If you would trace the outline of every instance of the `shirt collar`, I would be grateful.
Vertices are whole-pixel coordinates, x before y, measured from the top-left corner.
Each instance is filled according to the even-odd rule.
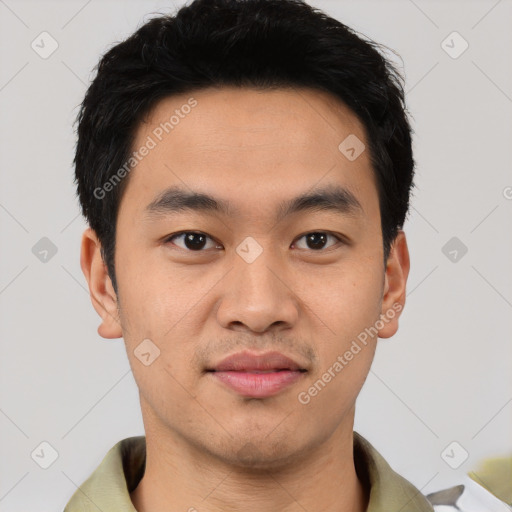
[[[136,487],[144,474],[146,453],[145,436],[137,436],[124,439],[111,448],[99,466],[92,474],[75,492],[63,512],[79,512],[92,509],[93,505],[105,512],[112,510],[127,512],[137,512],[130,499],[130,494]],[[354,456],[356,471],[364,486],[371,491],[367,512],[433,512],[433,508],[425,497],[411,483],[395,472],[371,444],[358,433],[354,431]]]
[[[431,504],[421,492],[408,481],[393,470],[378,451],[362,436],[354,431],[354,458],[356,471],[360,480],[370,488],[370,494],[367,512],[434,512]]]

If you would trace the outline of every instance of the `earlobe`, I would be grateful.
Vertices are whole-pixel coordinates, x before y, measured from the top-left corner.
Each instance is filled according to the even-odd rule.
[[[101,254],[101,245],[95,233],[91,228],[87,228],[84,232],[82,236],[80,261],[82,270],[88,283],[92,305],[103,320],[98,328],[98,334],[104,338],[111,339],[122,337],[122,331],[119,319],[117,304],[117,297],[108,274],[106,265]]]
[[[381,325],[384,324],[377,334],[381,338],[388,338],[394,335],[398,329],[398,319],[405,305],[406,291],[406,285],[410,267],[410,261],[406,237],[404,231],[400,230],[392,245],[388,259],[386,269],[381,312]]]

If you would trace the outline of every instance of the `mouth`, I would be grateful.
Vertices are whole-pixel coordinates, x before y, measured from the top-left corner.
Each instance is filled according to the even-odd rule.
[[[278,352],[270,352],[258,355],[246,351],[229,356],[212,368],[206,370],[215,379],[239,395],[252,398],[264,398],[276,395],[301,379],[307,370],[294,360]]]

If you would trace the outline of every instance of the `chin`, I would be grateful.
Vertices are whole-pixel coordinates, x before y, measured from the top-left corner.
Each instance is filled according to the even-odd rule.
[[[241,470],[256,471],[283,470],[297,463],[295,462],[304,455],[304,451],[302,447],[292,443],[292,446],[282,440],[270,439],[266,435],[262,435],[259,439],[254,439],[254,437],[250,440],[237,439],[235,443],[233,439],[227,441],[228,445],[219,447],[215,451],[214,456],[221,459],[228,465],[237,467]]]

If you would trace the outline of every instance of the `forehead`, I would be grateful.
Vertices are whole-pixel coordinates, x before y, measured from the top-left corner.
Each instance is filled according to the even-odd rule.
[[[218,196],[224,194],[236,195],[241,205],[259,206],[262,213],[269,204],[334,182],[347,188],[359,199],[366,212],[372,210],[371,202],[377,200],[375,181],[368,152],[364,150],[355,160],[347,157],[345,140],[358,151],[367,146],[364,127],[355,114],[339,100],[326,92],[308,89],[290,89],[260,90],[244,88],[223,87],[216,89],[206,89],[188,94],[173,95],[158,102],[138,128],[132,150],[137,151],[145,146],[152,147],[139,161],[131,173],[124,200],[144,209],[164,189],[174,185]]]

